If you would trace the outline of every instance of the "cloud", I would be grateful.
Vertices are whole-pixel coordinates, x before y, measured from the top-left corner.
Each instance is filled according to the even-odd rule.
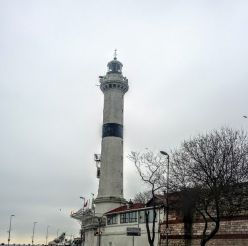
[[[93,154],[100,153],[103,95],[98,86],[98,76],[106,73],[107,62],[112,59],[113,49],[118,48],[118,59],[124,64],[123,73],[129,80],[130,89],[125,96],[124,124],[125,132],[124,144],[125,156],[132,150],[143,150],[147,147],[155,151],[172,149],[191,136],[224,125],[247,129],[247,121],[241,116],[247,114],[248,100],[246,94],[248,89],[246,68],[248,53],[247,15],[248,3],[244,1],[184,1],[100,1],[96,2],[78,1],[5,1],[0,2],[0,54],[0,181],[0,241],[6,242],[10,214],[16,214],[13,223],[13,243],[24,242],[29,243],[33,221],[37,221],[37,242],[44,243],[47,224],[51,226],[51,237],[55,236],[58,229],[77,234],[80,225],[69,217],[70,211],[78,209],[82,206],[79,196],[90,196],[91,191],[96,194],[98,185]],[[131,162],[125,159],[124,174],[125,194],[127,198],[132,197],[141,189],[141,182]],[[61,208],[64,213],[57,212]]]

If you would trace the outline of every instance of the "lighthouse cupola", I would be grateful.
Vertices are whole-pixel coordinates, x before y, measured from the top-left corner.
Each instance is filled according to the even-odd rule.
[[[122,71],[122,66],[123,66],[121,62],[118,61],[116,57],[115,56],[114,60],[110,61],[107,66],[108,66],[108,73],[120,73],[121,75]]]

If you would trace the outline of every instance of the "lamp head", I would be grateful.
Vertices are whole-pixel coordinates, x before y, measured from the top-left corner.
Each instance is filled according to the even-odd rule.
[[[164,151],[160,151],[160,154],[167,156],[169,156],[169,154]]]

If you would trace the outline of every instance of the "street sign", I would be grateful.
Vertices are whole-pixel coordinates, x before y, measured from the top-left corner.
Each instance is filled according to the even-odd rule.
[[[127,236],[141,236],[141,229],[137,227],[127,227]]]

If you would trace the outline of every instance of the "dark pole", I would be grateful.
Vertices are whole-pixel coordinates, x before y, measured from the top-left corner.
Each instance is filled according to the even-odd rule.
[[[170,163],[169,154],[168,154],[164,151],[160,151],[161,154],[167,156],[167,177],[166,192],[166,246],[168,246],[168,235],[169,231],[167,230],[169,230],[168,225],[169,224],[168,221],[169,217],[168,219],[169,213],[169,202],[168,198],[169,188],[169,169]]]
[[[101,222],[101,218],[98,218],[99,223],[99,227],[98,236],[99,240],[98,245],[101,246],[101,239],[100,230]]]
[[[48,224],[46,232],[46,244],[47,246],[48,238],[48,230],[50,226]]]
[[[98,219],[98,240],[99,238],[98,242],[98,246],[101,246],[101,223],[103,226],[107,226],[106,225],[105,219],[102,218],[106,216],[104,215],[100,216],[102,217],[97,217]]]
[[[83,229],[83,224],[84,212],[85,198],[85,197],[80,196],[80,199],[84,200],[83,201],[82,212],[83,212],[81,224],[81,228],[80,235],[81,245],[83,245],[83,232],[84,234]]]
[[[169,200],[168,196],[169,190],[169,155],[167,155],[168,159],[167,174],[167,197],[166,195],[167,199],[167,205],[166,220],[166,236],[167,234],[166,239],[166,244],[167,246],[169,245],[168,242],[168,233],[169,233],[168,229],[169,231],[168,224],[169,208]]]
[[[35,226],[37,222],[33,222],[33,226],[32,237],[32,246],[34,243],[34,236],[35,230]]]
[[[11,215],[10,217],[10,221],[8,235],[8,246],[9,246],[10,239],[11,233],[11,227],[12,217],[16,216],[15,215]]]

